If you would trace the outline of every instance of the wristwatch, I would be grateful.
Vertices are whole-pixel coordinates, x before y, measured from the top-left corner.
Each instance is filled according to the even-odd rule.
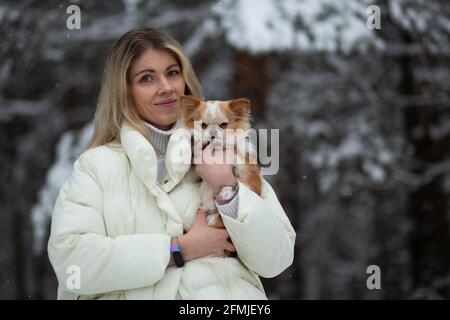
[[[221,189],[219,193],[215,195],[215,201],[220,204],[222,204],[226,203],[232,199],[235,196],[239,189],[239,183],[236,179],[236,182],[231,186],[226,186]]]

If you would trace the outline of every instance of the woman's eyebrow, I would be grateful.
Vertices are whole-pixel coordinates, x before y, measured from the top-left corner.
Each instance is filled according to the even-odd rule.
[[[156,73],[154,72],[157,72],[153,69],[145,69],[140,71],[133,77],[137,77],[140,74],[144,72]],[[166,70],[166,71],[171,68],[175,66],[179,67],[178,66],[178,64],[174,63],[176,64],[173,64],[167,67]]]
[[[176,64],[173,64],[167,67],[166,70],[166,71],[171,68],[175,66],[178,67],[178,64],[174,63]]]

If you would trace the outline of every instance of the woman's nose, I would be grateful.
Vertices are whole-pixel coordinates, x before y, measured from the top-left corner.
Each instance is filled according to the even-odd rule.
[[[160,79],[160,88],[159,93],[161,94],[172,93],[174,89],[172,85],[169,80],[165,77],[162,77],[161,81]]]

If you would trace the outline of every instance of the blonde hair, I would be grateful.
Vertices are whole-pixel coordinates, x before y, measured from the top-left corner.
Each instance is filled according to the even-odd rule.
[[[130,85],[130,73],[133,63],[148,49],[163,50],[172,55],[179,65],[186,84],[184,95],[191,95],[200,99],[203,97],[202,89],[189,60],[183,52],[178,42],[163,32],[152,28],[143,28],[129,31],[116,41],[111,48],[107,58],[105,72],[94,118],[94,131],[88,148],[93,148],[102,145],[120,143],[120,130],[125,120],[135,129],[151,141],[148,130],[139,116],[134,105]]]

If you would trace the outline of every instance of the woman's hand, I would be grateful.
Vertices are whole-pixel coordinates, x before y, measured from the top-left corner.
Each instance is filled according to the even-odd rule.
[[[236,181],[232,171],[234,162],[234,157],[233,150],[225,149],[227,150],[215,149],[210,143],[201,153],[201,161],[196,161],[195,170],[198,175],[209,184],[215,194],[216,194],[225,186],[232,186]]]
[[[207,225],[206,218],[206,212],[200,209],[197,211],[197,217],[191,229],[185,234],[178,237],[178,240],[184,260],[187,261],[208,256],[225,257],[225,250],[231,252],[235,252],[236,250],[233,244],[228,241],[229,236],[226,229],[218,229]]]

